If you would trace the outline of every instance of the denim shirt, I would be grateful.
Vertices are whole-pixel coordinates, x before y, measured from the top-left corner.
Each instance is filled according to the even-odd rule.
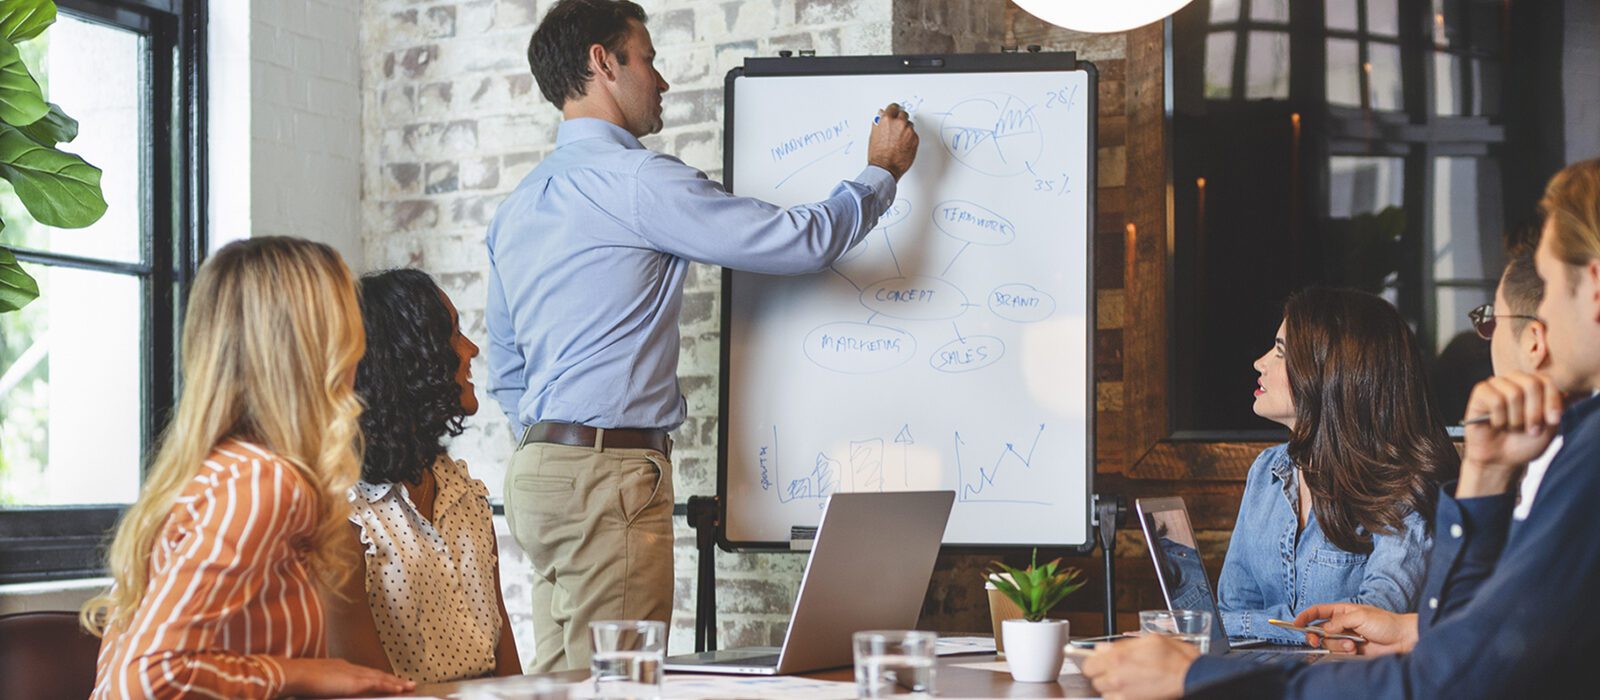
[[[1351,602],[1367,604],[1395,612],[1412,612],[1422,587],[1431,543],[1421,516],[1413,512],[1406,518],[1404,532],[1372,536],[1373,550],[1368,554],[1346,552],[1327,540],[1313,510],[1298,537],[1299,475],[1287,453],[1286,443],[1263,450],[1250,469],[1238,517],[1218,583],[1218,601],[1225,630],[1232,637],[1257,637],[1292,643],[1304,643],[1304,635],[1268,625],[1268,618],[1291,620],[1304,608],[1320,603]]]
[[[1565,444],[1553,458],[1538,490],[1537,505],[1526,520],[1513,520],[1516,488],[1497,495],[1456,499],[1454,482],[1443,485],[1434,522],[1441,552],[1433,556],[1426,587],[1441,597],[1423,597],[1418,640],[1411,653],[1386,655],[1359,662],[1259,667],[1237,656],[1203,656],[1195,660],[1185,676],[1185,691],[1216,697],[1265,697],[1319,700],[1349,700],[1353,698],[1423,698],[1592,697],[1595,659],[1600,656],[1600,609],[1594,593],[1600,589],[1600,537],[1596,537],[1595,505],[1600,491],[1600,398],[1590,398],[1568,408],[1560,425]]]

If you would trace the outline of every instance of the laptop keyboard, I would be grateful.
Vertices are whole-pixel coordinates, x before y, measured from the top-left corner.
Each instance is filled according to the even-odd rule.
[[[708,662],[701,665],[714,666],[724,666],[775,667],[778,663],[780,654],[769,654],[725,659]]]

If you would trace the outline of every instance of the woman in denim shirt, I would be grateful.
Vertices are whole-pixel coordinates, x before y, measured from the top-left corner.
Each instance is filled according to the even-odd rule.
[[[1258,415],[1290,428],[1290,441],[1264,450],[1252,465],[1217,589],[1223,624],[1229,635],[1303,644],[1304,635],[1268,625],[1268,618],[1292,620],[1298,611],[1318,603],[1358,602],[1397,612],[1413,611],[1424,578],[1438,483],[1454,474],[1460,460],[1429,400],[1420,350],[1411,331],[1394,307],[1379,297],[1351,290],[1311,288],[1290,297],[1272,349],[1253,363],[1260,376],[1253,408]]]

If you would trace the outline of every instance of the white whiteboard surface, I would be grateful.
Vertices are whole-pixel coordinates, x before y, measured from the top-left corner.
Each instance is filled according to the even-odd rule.
[[[791,526],[816,526],[827,494],[840,491],[949,489],[957,499],[943,542],[952,545],[1081,545],[1089,543],[1092,299],[1089,292],[1092,82],[1086,70],[1024,72],[737,77],[733,85],[731,191],[786,206],[816,201],[863,168],[872,117],[881,106],[896,100],[907,108],[922,140],[914,166],[899,184],[896,202],[870,235],[826,272],[789,278],[731,271],[725,281],[724,460],[725,542],[757,546],[788,542]]]

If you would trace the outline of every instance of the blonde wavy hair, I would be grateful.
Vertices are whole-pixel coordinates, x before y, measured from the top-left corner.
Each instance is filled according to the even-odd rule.
[[[321,522],[312,547],[312,569],[334,590],[351,573],[351,564],[333,550],[338,528],[345,527],[346,491],[359,478],[362,446],[358,420],[362,407],[351,385],[366,342],[352,274],[337,253],[327,245],[288,237],[262,237],[230,243],[203,264],[190,292],[182,336],[182,390],[176,409],[151,459],[140,496],[123,517],[109,550],[108,567],[115,581],[110,591],[87,602],[79,615],[84,627],[97,635],[132,618],[146,593],[152,551],[175,502],[217,445],[233,437],[267,448],[298,471],[317,491]]]
[[[1557,258],[1571,266],[1581,267],[1600,257],[1600,157],[1571,164],[1559,171],[1549,182],[1539,206],[1552,230],[1551,249]]]

